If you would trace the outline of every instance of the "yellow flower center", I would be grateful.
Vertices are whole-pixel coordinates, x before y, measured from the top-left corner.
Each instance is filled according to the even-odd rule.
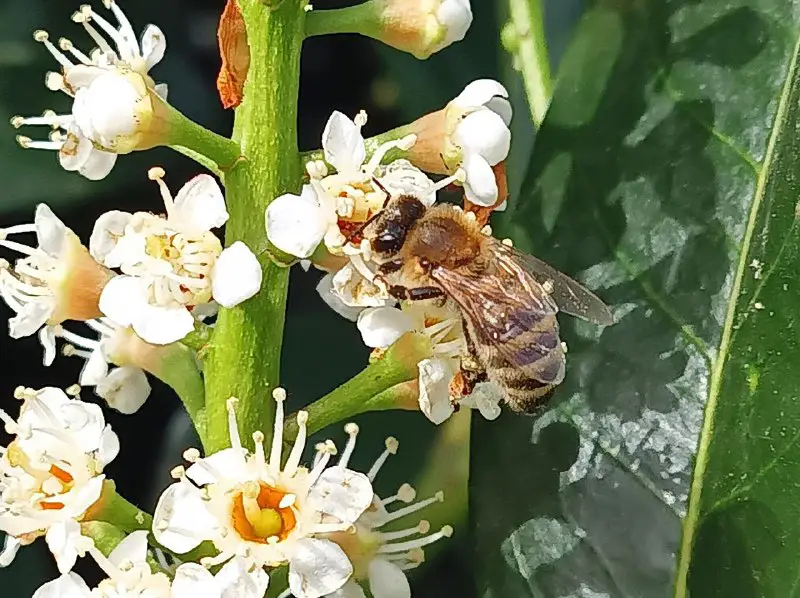
[[[294,503],[292,495],[263,483],[252,481],[244,485],[241,492],[233,499],[232,518],[234,528],[244,540],[253,542],[266,543],[270,538],[275,538],[279,541],[284,540],[294,528],[296,524],[296,518],[292,507]]]

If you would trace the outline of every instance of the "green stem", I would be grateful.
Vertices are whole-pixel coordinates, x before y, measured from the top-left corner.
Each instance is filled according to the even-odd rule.
[[[91,538],[95,546],[104,556],[109,557],[115,548],[125,539],[126,535],[121,529],[109,523],[97,521],[90,521],[81,524],[81,531],[82,535]],[[153,572],[162,571],[161,567],[148,550],[148,552],[145,559]]]
[[[210,344],[213,332],[213,328],[200,322],[196,322],[194,331],[190,333],[180,341],[182,344],[199,353],[201,353],[207,350],[209,344]]]
[[[543,122],[552,96],[553,86],[551,75],[547,44],[544,29],[542,0],[508,0],[511,22],[513,27],[514,43],[513,49],[518,66],[521,72],[526,93],[534,123],[539,129]]]
[[[308,408],[308,433],[312,434],[328,426],[364,412],[394,409],[418,409],[418,390],[416,383],[418,372],[417,362],[430,356],[430,342],[421,335],[409,334],[402,338],[390,348],[382,358],[371,364],[361,372],[330,393],[311,404]],[[287,418],[284,432],[287,439],[295,439],[297,432],[297,422],[292,418]]]
[[[195,160],[216,173],[228,171],[238,162],[242,153],[238,144],[232,140],[224,137],[192,121],[168,104],[164,104],[170,113],[171,125],[167,144],[174,149]]]
[[[283,193],[300,191],[302,173],[297,151],[296,130],[301,45],[303,40],[305,15],[300,0],[284,0],[273,11],[259,0],[240,0],[239,5],[247,28],[251,60],[242,104],[236,110],[234,137],[239,143],[244,157],[226,176],[227,202],[230,217],[226,229],[226,244],[241,240],[252,249],[264,244],[264,211],[272,200]],[[275,402],[269,400],[270,392],[278,383],[288,277],[288,270],[273,263],[265,253],[259,256],[264,272],[262,290],[257,296],[234,309],[221,309],[204,365],[206,384],[207,425],[206,452],[213,452],[229,446],[225,401],[231,396],[238,397],[237,417],[241,434],[245,441],[258,429],[270,435]]]
[[[313,10],[309,12],[306,22],[305,33],[306,37],[345,33],[355,33],[375,38],[379,31],[378,15],[375,2],[370,1],[348,7],[329,10]]]
[[[173,389],[181,400],[205,448],[206,446],[206,438],[205,389],[202,377],[197,365],[195,351],[181,344],[176,344],[171,346],[161,363],[151,372]]]

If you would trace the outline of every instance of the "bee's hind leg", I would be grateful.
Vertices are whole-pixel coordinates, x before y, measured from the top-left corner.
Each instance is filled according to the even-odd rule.
[[[441,288],[431,286],[423,287],[410,288],[400,285],[392,285],[388,287],[388,293],[397,299],[414,301],[438,298],[446,296],[444,292]]]

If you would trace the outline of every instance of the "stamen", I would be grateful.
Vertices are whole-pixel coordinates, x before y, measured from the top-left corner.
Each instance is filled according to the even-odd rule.
[[[367,124],[368,118],[366,111],[362,110],[354,117],[354,122],[356,126],[359,130]]]
[[[0,229],[0,239],[3,239],[12,234],[35,233],[36,231],[36,225],[33,223],[26,224],[15,225],[8,227]]]
[[[446,525],[440,531],[425,537],[410,541],[391,544],[384,544],[377,551],[382,554],[401,552],[429,545],[443,538],[452,536],[453,530],[452,526]]]
[[[67,330],[60,326],[55,326],[55,335],[64,339],[68,342],[82,348],[92,350],[96,350],[100,345],[99,341],[83,337]]]
[[[462,184],[466,179],[466,173],[462,168],[458,168],[454,174],[441,180],[436,183],[426,191],[428,195],[432,195],[440,190],[444,189],[451,184],[456,183]]]
[[[119,579],[122,573],[102,552],[95,547],[94,543],[89,540],[92,543],[87,548],[86,552],[88,552],[96,562],[100,568],[107,576],[113,580],[115,579]]]
[[[62,51],[68,52],[74,56],[78,61],[85,65],[92,65],[91,59],[87,56],[81,51],[74,47],[73,43],[69,39],[65,38],[60,38],[59,42],[59,46]]]
[[[183,456],[184,460],[190,463],[196,463],[200,458],[200,452],[197,448],[191,447],[184,451]]]
[[[164,169],[160,167],[154,167],[148,170],[148,178],[158,184],[166,209],[168,216],[174,205],[174,201],[169,189],[163,180],[165,173]]]
[[[375,274],[367,265],[360,254],[355,255],[351,256],[351,262],[355,269],[366,279],[370,282],[374,282]]]
[[[72,15],[73,22],[81,24],[93,40],[98,45],[100,53],[105,53],[116,57],[116,53],[110,45],[90,23],[92,16],[92,11],[90,6],[83,5],[80,10]],[[92,60],[93,63],[97,61]]]
[[[433,497],[418,502],[397,510],[390,513],[387,522],[395,520],[412,513],[420,510],[428,506],[437,502],[443,502],[444,498],[444,494],[441,490]]]
[[[135,58],[123,34],[114,27],[103,17],[94,11],[88,5],[80,8],[87,17],[97,23],[101,30],[113,40],[120,52],[120,58],[129,62]]]
[[[272,393],[273,398],[276,402],[276,410],[274,422],[274,427],[271,451],[269,465],[269,470],[272,475],[276,476],[280,473],[281,467],[281,455],[283,439],[284,411],[284,402],[287,396],[285,389],[278,387]]]
[[[430,523],[426,520],[421,520],[418,525],[411,528],[409,528],[392,532],[375,532],[379,534],[382,543],[386,543],[418,534],[427,534],[430,530]]]
[[[4,235],[0,229],[0,246],[2,246],[22,254],[29,256],[35,255],[38,251],[36,249],[20,243],[4,239]]]
[[[302,453],[305,447],[307,431],[308,411],[298,411],[296,418],[298,428],[298,432],[284,470],[284,473],[289,476],[293,476],[297,470],[302,457]]]
[[[371,176],[381,163],[388,152],[396,148],[405,151],[409,150],[417,141],[417,136],[413,133],[400,139],[387,142],[383,144],[376,149],[368,163],[364,169],[365,174]]]
[[[345,431],[349,436],[347,443],[341,457],[340,457],[338,465],[345,468],[347,467],[356,445],[356,440],[359,430],[357,424],[353,423],[348,423],[345,427]]]
[[[67,69],[74,67],[73,63],[49,41],[49,34],[43,30],[38,30],[34,32],[34,40],[40,43],[42,43],[53,56],[61,66]]]
[[[325,443],[321,443],[316,446],[317,452],[312,469],[309,475],[309,480],[308,485],[310,486],[315,483],[324,470],[332,455],[335,455],[337,451],[335,446],[331,440],[326,440]]]
[[[266,461],[264,444],[265,438],[264,434],[260,431],[256,431],[252,435],[255,447],[255,452],[256,462],[259,468],[262,469],[266,467]]]
[[[381,455],[377,459],[367,474],[368,479],[372,482],[375,478],[390,455],[394,455],[397,452],[399,445],[398,441],[392,437],[388,437],[385,442],[385,449]]]
[[[106,8],[111,10],[120,24],[119,31],[123,38],[127,43],[130,51],[134,58],[141,58],[137,41],[137,37],[130,22],[124,13],[113,0],[104,0],[104,4]]]
[[[236,450],[237,454],[241,454],[243,449],[239,433],[235,410],[238,403],[238,398],[232,397],[227,400],[226,405],[228,413],[228,424],[231,447]]]
[[[35,141],[28,137],[19,135],[15,137],[17,142],[23,149],[39,149],[60,151],[63,146],[63,142],[59,141]]]

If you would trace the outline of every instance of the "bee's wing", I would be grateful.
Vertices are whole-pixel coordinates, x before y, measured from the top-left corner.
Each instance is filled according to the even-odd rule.
[[[464,269],[450,270],[435,266],[429,273],[459,306],[477,338],[472,340],[484,345],[491,347],[510,365],[520,370],[527,377],[545,384],[559,384],[564,377],[564,360],[558,333],[558,324],[553,316],[558,312],[558,307],[537,281],[516,263],[494,258],[485,271],[478,274]],[[552,359],[552,351],[557,351],[561,359]]]
[[[593,293],[574,280],[534,256],[521,252],[498,241],[493,239],[493,248],[497,256],[502,260],[516,262],[542,285],[549,281],[552,286],[551,296],[562,312],[601,325],[610,325],[614,323],[613,316],[608,307]]]

